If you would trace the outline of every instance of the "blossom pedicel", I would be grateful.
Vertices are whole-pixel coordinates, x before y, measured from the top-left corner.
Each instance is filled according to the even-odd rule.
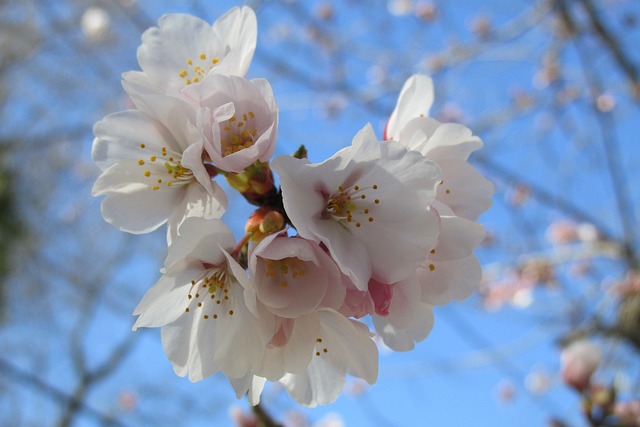
[[[219,371],[228,377],[237,394],[256,404],[266,381],[279,381],[295,400],[309,406],[331,403],[341,394],[347,373],[373,384],[377,379],[378,353],[370,328],[361,320],[366,317],[389,348],[405,352],[427,337],[433,325],[432,307],[468,297],[480,281],[481,268],[473,252],[485,234],[475,219],[490,206],[493,186],[470,165],[467,157],[483,143],[464,126],[439,122],[427,116],[433,100],[433,83],[428,76],[415,75],[405,83],[381,141],[367,124],[346,147],[323,162],[309,163],[303,146],[292,156],[273,157],[277,133],[278,109],[271,87],[265,79],[245,79],[256,45],[257,26],[254,11],[245,7],[232,9],[212,25],[184,14],[167,15],[143,34],[137,57],[142,71],[125,72],[122,84],[137,108],[107,116],[94,126],[93,159],[102,171],[93,188],[93,195],[107,195],[102,202],[103,218],[125,232],[147,233],[167,223],[168,254],[159,281],[151,287],[135,310],[137,327],[162,327],[162,344],[177,374],[196,382]],[[237,243],[222,219],[228,197],[214,179],[221,175],[257,209],[248,220],[245,237]],[[272,171],[278,173],[281,189],[277,189]]]

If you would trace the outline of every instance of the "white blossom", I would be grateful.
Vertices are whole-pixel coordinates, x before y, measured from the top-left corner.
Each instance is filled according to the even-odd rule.
[[[266,312],[259,312],[257,317],[248,309],[247,299],[248,278],[245,271],[230,255],[234,245],[234,240],[229,230],[221,221],[189,218],[179,227],[179,233],[170,247],[162,277],[145,295],[133,314],[139,316],[133,328],[144,327],[162,327],[162,338],[163,346],[178,375],[183,376],[188,375],[191,381],[198,381],[220,371],[231,378],[240,378],[253,371],[261,360],[267,342],[274,332],[274,319]]]
[[[248,7],[237,7],[232,9],[211,25],[197,17],[185,14],[168,14],[161,17],[158,22],[158,27],[149,28],[142,36],[142,43],[138,49],[137,58],[142,71],[131,71],[123,74],[124,80],[133,85],[144,87],[153,93],[176,95],[187,86],[198,85],[209,76],[217,74],[245,76],[254,54],[257,36],[257,25],[255,13]]]
[[[285,209],[299,235],[325,245],[343,273],[347,275],[359,289],[364,290],[371,278],[388,284],[407,278],[424,259],[426,253],[437,241],[439,228],[437,217],[428,208],[435,197],[435,187],[442,178],[436,165],[418,153],[407,150],[397,143],[379,143],[370,126],[366,126],[354,138],[351,146],[340,151],[322,163],[310,164],[307,160],[283,156],[274,159],[272,169],[279,174]]]

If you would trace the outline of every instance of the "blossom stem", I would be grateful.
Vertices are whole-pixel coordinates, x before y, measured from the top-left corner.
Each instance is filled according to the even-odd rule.
[[[275,421],[263,408],[259,402],[256,406],[252,406],[252,410],[257,419],[259,427],[283,427],[283,425]]]
[[[251,237],[249,234],[246,234],[238,243],[231,254],[231,255],[245,270],[248,266],[247,259],[247,250],[248,243]]]

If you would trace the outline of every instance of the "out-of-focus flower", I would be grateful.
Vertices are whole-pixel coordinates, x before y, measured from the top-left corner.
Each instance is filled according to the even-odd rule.
[[[525,386],[532,394],[537,395],[541,395],[547,392],[551,385],[551,377],[547,371],[543,369],[539,368],[534,368],[525,378]]]
[[[625,427],[640,427],[640,400],[634,400],[636,401],[621,402],[617,402],[614,407],[614,413],[617,418],[624,423]]]
[[[511,205],[515,207],[520,207],[524,205],[529,199],[531,195],[531,191],[530,188],[524,185],[516,185],[507,192],[507,202]]]
[[[506,304],[510,304],[517,308],[525,308],[531,305],[534,299],[533,290],[535,283],[529,280],[525,280],[522,276],[519,271],[512,271],[503,279],[499,281],[487,281],[480,284],[479,292],[483,299],[483,304],[485,309],[492,311],[498,310]]]
[[[573,221],[562,220],[551,223],[547,229],[546,234],[547,238],[552,244],[559,245],[570,243],[578,239],[578,235],[577,226]]]
[[[345,427],[344,421],[340,414],[333,412],[331,412],[315,423],[314,422],[313,427]]]
[[[614,96],[610,93],[607,92],[600,95],[596,98],[596,106],[598,110],[604,113],[610,112],[615,108],[616,102]]]
[[[424,66],[428,71],[432,72],[436,72],[440,70],[446,66],[447,62],[446,57],[442,54],[432,54],[427,57],[422,61]],[[445,121],[447,120],[442,120]]]
[[[138,397],[134,391],[124,390],[118,394],[117,401],[118,409],[129,412],[135,410],[138,404]]]
[[[637,294],[640,294],[640,274],[634,271],[630,271],[623,280],[617,283],[612,287],[612,291],[616,294],[621,298]]]
[[[480,38],[486,38],[490,35],[493,30],[493,26],[490,17],[486,15],[481,15],[476,17],[471,21],[470,28],[475,35]]]
[[[387,0],[387,9],[390,14],[394,16],[403,16],[407,15],[411,13],[413,8],[413,4],[412,0]]]
[[[532,284],[541,284],[548,285],[553,284],[555,277],[555,271],[552,264],[550,264],[546,259],[531,259],[526,261],[525,261],[520,270],[521,279]]]
[[[316,16],[321,20],[326,21],[333,19],[335,12],[335,10],[331,4],[327,2],[326,2],[317,6],[315,12]]]
[[[92,41],[99,41],[104,39],[108,32],[110,21],[110,17],[107,11],[98,7],[91,7],[86,9],[82,16],[81,23],[81,27],[84,34]]]
[[[592,243],[597,241],[601,238],[597,228],[593,224],[587,223],[582,223],[578,225],[577,231],[577,235],[579,240],[585,243]]]
[[[507,380],[502,380],[496,388],[496,397],[500,403],[507,404],[512,402],[516,396],[516,389],[514,385],[511,381]]]
[[[250,414],[244,411],[240,407],[232,406],[229,410],[229,414],[234,423],[236,427],[259,427],[258,421],[253,414]]]
[[[600,348],[591,342],[585,339],[581,339],[571,343],[561,351],[560,357],[561,361],[561,377],[566,384],[581,392],[589,386],[591,381],[591,377],[599,366],[602,358]]]
[[[365,381],[361,379],[356,378],[354,379],[350,379],[347,383],[345,388],[345,392],[349,395],[357,397],[363,394],[368,390],[369,386]]]
[[[534,77],[534,85],[538,88],[544,88],[556,81],[561,77],[561,71],[560,64],[558,60],[557,54],[552,52],[545,54],[540,68]]]
[[[436,19],[438,14],[438,10],[436,5],[430,1],[420,1],[415,5],[414,12],[417,17],[425,21],[432,21]]]

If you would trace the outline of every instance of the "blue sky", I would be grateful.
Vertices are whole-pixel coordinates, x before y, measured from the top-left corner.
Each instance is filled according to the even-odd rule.
[[[321,161],[349,143],[357,131],[370,121],[379,137],[404,79],[416,71],[433,74],[437,96],[432,115],[454,117],[477,130],[486,144],[478,159],[488,159],[573,205],[601,222],[613,236],[622,233],[594,122],[585,103],[585,79],[575,49],[552,36],[550,20],[532,13],[530,1],[438,3],[439,19],[428,24],[411,15],[394,16],[388,12],[388,1],[377,0],[365,6],[359,1],[258,1],[259,43],[249,76],[269,78],[281,110],[277,155],[291,153],[302,143],[308,148],[311,161]],[[38,296],[17,296],[13,319],[30,318],[45,306],[60,337],[48,333],[49,317],[13,323],[0,334],[6,347],[17,349],[9,358],[27,369],[44,366],[42,376],[67,391],[76,384],[68,336],[80,329],[88,366],[97,366],[116,344],[127,337],[134,319],[129,315],[148,286],[155,282],[163,255],[163,231],[149,236],[124,236],[100,222],[99,201],[88,195],[97,171],[90,162],[91,126],[98,118],[128,107],[119,83],[120,73],[137,68],[135,53],[143,26],[154,23],[163,13],[188,12],[212,21],[240,1],[138,1],[132,12],[110,5],[110,38],[101,43],[89,44],[77,28],[65,33],[65,39],[48,38],[31,60],[34,68],[57,70],[56,79],[76,84],[66,92],[54,80],[37,80],[17,68],[10,106],[2,118],[8,134],[30,122],[25,133],[35,137],[57,129],[79,129],[79,138],[59,144],[63,154],[68,144],[75,154],[65,158],[72,166],[60,174],[66,185],[52,185],[46,212],[52,217],[40,223],[42,233],[50,232],[52,245],[41,248],[47,259],[63,259],[72,270],[87,249],[75,240],[64,242],[65,230],[56,228],[70,211],[80,217],[67,226],[87,228],[94,260],[81,270],[85,278],[98,271],[102,260],[122,248],[132,249],[116,270],[107,272],[109,286],[102,287],[103,297],[88,318],[68,310],[71,292],[63,279],[52,277],[44,301],[34,301]],[[488,314],[477,294],[463,302],[436,309],[436,324],[429,338],[407,354],[381,351],[379,381],[357,397],[346,393],[332,405],[311,409],[300,408],[274,386],[267,389],[263,398],[266,408],[282,421],[290,410],[301,410],[314,422],[335,411],[350,426],[413,426],[417,425],[542,426],[554,415],[576,426],[586,425],[578,415],[578,397],[560,383],[557,339],[576,325],[568,316],[569,309],[586,298],[588,310],[601,307],[600,282],[613,281],[624,273],[619,263],[597,258],[590,277],[571,277],[569,264],[558,267],[558,289],[535,289],[533,305],[525,310],[508,306]],[[224,377],[216,376],[196,384],[175,376],[161,348],[158,331],[142,331],[131,355],[87,397],[90,405],[115,413],[128,425],[152,425],[149,416],[159,414],[165,425],[230,425],[228,405],[247,406],[236,400]],[[479,168],[497,184],[494,207],[480,218],[497,243],[479,250],[478,255],[487,266],[511,266],[525,254],[549,254],[554,250],[544,238],[548,223],[568,217],[561,209],[533,200],[520,210],[505,202],[513,188],[507,178],[478,162]],[[614,116],[631,198],[637,201],[640,187],[631,185],[636,180],[637,150],[632,147],[637,129],[637,106],[629,98],[623,78],[604,55],[593,57],[593,71],[616,100]],[[558,54],[563,65],[564,85],[579,88],[578,101],[559,107],[553,103],[558,92],[539,85],[540,68],[551,51]],[[35,19],[44,33],[56,27],[47,20],[77,23],[88,2],[52,4]],[[42,414],[57,415],[57,404],[27,388],[19,388],[20,406],[34,413],[25,419],[38,423]],[[224,219],[239,238],[251,208],[235,196]],[[621,0],[601,3],[612,7],[606,21],[621,32],[621,16],[639,12],[637,3]],[[470,29],[480,18],[487,18],[502,38],[481,43]],[[316,27],[303,24],[325,3],[335,8],[335,18]],[[537,395],[526,386],[536,372],[549,380],[548,390]],[[125,412],[116,402],[124,390],[138,397],[135,411]],[[532,107],[514,111],[514,94],[523,92],[536,101]],[[516,392],[511,402],[500,402],[498,388],[509,383]],[[638,30],[629,30],[621,39],[625,49],[638,43]],[[453,63],[442,69],[432,66],[443,54]],[[471,46],[473,53],[468,58],[451,46]],[[532,22],[538,24],[510,39],[508,35]],[[326,34],[332,37],[325,47],[312,34]],[[84,416],[76,425],[97,425],[94,419]],[[596,52],[598,42],[587,40]]]

